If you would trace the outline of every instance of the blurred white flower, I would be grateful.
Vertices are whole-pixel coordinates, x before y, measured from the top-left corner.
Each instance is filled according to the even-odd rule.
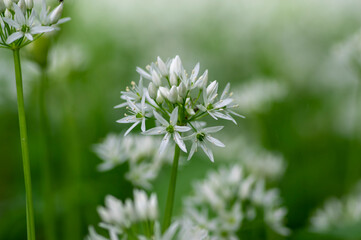
[[[158,140],[148,136],[137,136],[129,135],[125,137],[119,134],[111,134],[113,133],[107,135],[103,142],[94,145],[93,150],[103,162],[103,163],[98,166],[99,171],[106,171],[111,169],[126,162],[129,166],[129,170],[125,176],[132,184],[149,190],[152,186],[151,182],[157,177],[161,167],[171,158],[168,158],[168,152],[161,154],[158,153],[158,148],[161,143],[159,138]]]
[[[331,198],[325,202],[324,206],[316,210],[313,214],[310,219],[310,227],[313,231],[320,232],[325,232],[353,225],[361,221],[361,180],[352,191],[351,193],[347,195],[340,199],[335,198]]]
[[[253,175],[245,176],[242,167],[235,165],[233,167],[227,168],[222,168],[216,172],[210,172],[207,178],[195,184],[193,196],[186,199],[185,210],[185,218],[191,220],[194,226],[198,226],[209,231],[210,239],[219,240],[238,239],[237,233],[242,231],[242,224],[247,223],[252,223],[258,217],[276,232],[282,235],[288,235],[291,231],[284,226],[284,218],[287,211],[285,208],[280,206],[280,197],[277,189],[267,190],[263,180],[257,180]]]
[[[277,102],[283,100],[286,96],[288,91],[286,85],[283,83],[278,81],[265,79],[255,79],[247,83],[241,85],[234,91],[236,96],[235,101],[239,106],[239,110],[249,113],[254,112],[260,112],[264,111],[268,109],[272,103]]]

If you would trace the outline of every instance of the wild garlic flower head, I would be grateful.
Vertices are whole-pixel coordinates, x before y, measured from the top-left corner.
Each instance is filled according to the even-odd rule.
[[[38,38],[44,33],[52,32],[58,29],[58,25],[70,20],[70,18],[66,18],[60,19],[63,11],[63,1],[53,10],[49,14],[48,7],[45,0],[42,1],[40,16],[34,6],[33,0],[0,0],[0,48],[16,49],[24,47]]]
[[[232,110],[238,105],[233,104],[232,94],[229,92],[230,87],[229,83],[219,97],[218,93],[218,82],[214,81],[208,85],[208,73],[207,69],[201,76],[198,76],[200,68],[199,62],[194,68],[190,76],[184,69],[180,57],[176,57],[165,62],[159,57],[156,62],[147,66],[145,70],[138,67],[137,71],[140,75],[140,79],[139,84],[132,82],[132,86],[121,93],[121,97],[125,102],[115,107],[120,108],[126,107],[129,113],[125,114],[127,116],[117,121],[120,123],[132,123],[131,127],[126,131],[126,135],[138,125],[141,125],[142,133],[146,135],[165,135],[158,151],[162,152],[166,149],[170,141],[175,142],[183,152],[187,152],[187,148],[184,140],[190,140],[193,144],[196,140],[192,135],[200,132],[196,127],[198,120],[209,115],[216,120],[221,119],[225,119],[236,123],[232,115],[243,117]],[[200,146],[212,161],[211,153],[203,142],[205,139],[216,145],[224,145],[210,137],[206,137],[198,139],[198,143],[192,147],[193,149],[189,155],[191,157],[198,146]],[[156,127],[146,130],[146,123],[155,119]],[[185,133],[193,137],[182,138]]]
[[[192,226],[191,222],[187,221],[175,221],[163,234],[161,230],[158,217],[158,204],[156,195],[153,193],[149,198],[144,191],[136,190],[134,192],[134,200],[128,199],[123,202],[112,196],[107,196],[105,202],[105,207],[99,207],[98,211],[102,221],[99,226],[107,230],[109,234],[109,238],[103,236],[97,233],[91,225],[89,228],[89,234],[85,240],[112,240],[125,239],[148,240],[209,240],[207,231],[198,227]]]
[[[194,195],[186,199],[185,208],[185,218],[190,219],[194,226],[198,226],[209,231],[210,239],[215,240],[238,239],[237,233],[242,232],[242,226],[247,225],[252,226],[252,223],[262,221],[277,233],[283,235],[289,235],[289,229],[284,226],[283,221],[287,211],[285,208],[280,206],[280,198],[277,189],[266,190],[265,185],[263,180],[257,180],[253,175],[245,176],[242,167],[236,165],[230,168],[223,168],[216,172],[211,172],[206,179],[195,184],[194,189]]]
[[[94,145],[93,150],[103,162],[103,163],[98,166],[98,171],[106,171],[114,168],[115,166],[127,163],[129,167],[129,171],[125,175],[126,179],[130,181],[134,185],[146,189],[153,188],[151,183],[157,176],[162,166],[168,162],[168,151],[161,154],[158,153],[158,147],[161,143],[160,139],[153,138],[149,136],[141,136],[129,135],[125,137],[120,134],[114,134],[112,133],[107,135],[103,142]]]
[[[311,224],[310,228],[317,232],[326,232],[337,229],[340,229],[344,227],[348,227],[353,226],[361,221],[361,180],[356,186],[351,193],[344,197],[340,199],[334,197],[327,200],[322,208],[317,209],[312,215],[310,220]]]

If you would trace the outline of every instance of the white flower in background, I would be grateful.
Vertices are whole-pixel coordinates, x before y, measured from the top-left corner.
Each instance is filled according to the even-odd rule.
[[[71,18],[61,19],[63,8],[63,3],[60,3],[48,16],[46,2],[43,0],[42,5],[42,10],[40,15],[38,15],[32,0],[22,0],[18,1],[6,0],[0,0],[0,47],[12,49],[16,48],[20,48],[29,44],[44,33],[51,32],[57,29],[57,25],[70,20]]]
[[[310,219],[311,224],[310,228],[314,231],[319,232],[326,232],[351,226],[361,221],[361,180],[356,186],[351,193],[344,197],[340,199],[335,198],[331,198],[325,202],[324,206],[316,210],[313,214]]]
[[[148,197],[145,191],[138,190],[134,190],[134,200],[129,199],[122,201],[110,195],[105,198],[105,207],[99,207],[98,212],[102,221],[99,225],[102,228],[108,231],[110,237],[108,238],[99,235],[91,225],[89,228],[89,233],[86,240],[113,240],[126,239],[149,240],[209,240],[207,231],[197,226],[193,226],[191,222],[186,220],[176,221],[163,233],[162,233],[159,222],[157,196],[153,193]]]
[[[180,56],[176,57],[165,62],[159,56],[156,62],[148,65],[145,70],[141,68],[137,67],[137,71],[141,77],[138,86],[132,81],[132,88],[127,87],[127,91],[121,93],[121,99],[126,100],[115,108],[121,108],[125,107],[131,114],[126,118],[122,119],[119,123],[133,122],[132,129],[138,125],[142,121],[142,130],[144,134],[153,135],[165,135],[158,151],[163,152],[167,147],[171,141],[178,145],[182,151],[187,153],[187,148],[182,135],[186,132],[190,132],[191,137],[189,139],[193,145],[193,151],[188,155],[189,160],[198,146],[202,148],[213,162],[213,154],[205,144],[201,140],[194,146],[195,139],[192,134],[200,136],[198,131],[192,127],[192,123],[196,123],[198,119],[205,117],[209,115],[218,120],[219,118],[229,120],[236,122],[231,115],[243,117],[232,110],[238,105],[233,104],[232,94],[229,93],[230,85],[228,84],[219,98],[218,93],[218,82],[214,81],[208,85],[208,71],[206,70],[202,76],[198,76],[200,65],[196,64],[190,76],[184,68]],[[204,139],[218,146],[224,146],[219,140],[215,139],[203,132],[203,134],[206,134]],[[156,120],[156,127],[145,131],[146,123],[150,120]],[[143,79],[148,82],[148,87],[143,86]]]
[[[207,143],[207,142],[219,147],[225,147],[225,145],[219,140],[211,136],[210,133],[214,133],[218,132],[223,129],[223,126],[219,126],[204,128],[200,128],[198,125],[200,124],[195,124],[197,132],[195,132],[192,134],[183,138],[185,140],[191,140],[192,144],[192,145],[188,158],[188,160],[190,160],[199,147],[200,147],[213,163],[214,161],[214,157],[212,152]]]
[[[288,235],[291,231],[284,226],[283,222],[287,210],[280,206],[280,198],[277,190],[265,190],[264,181],[258,180],[253,175],[245,176],[242,167],[236,165],[230,168],[223,168],[216,172],[209,173],[206,179],[195,184],[193,196],[186,199],[185,208],[185,218],[191,220],[193,225],[208,230],[210,239],[219,240],[239,239],[237,234],[242,231],[243,224],[250,225],[258,221],[262,221],[280,235]]]
[[[288,91],[286,85],[283,83],[278,81],[266,79],[256,79],[246,83],[242,84],[235,90],[236,96],[235,101],[239,106],[239,110],[250,113],[253,112],[259,112],[266,111],[270,107],[272,103],[282,101],[286,96]]]
[[[102,143],[94,145],[93,150],[103,162],[103,163],[98,166],[98,171],[106,171],[111,169],[118,165],[126,163],[129,165],[129,170],[125,176],[132,184],[149,190],[152,186],[151,182],[157,177],[161,168],[171,158],[168,158],[168,152],[161,154],[158,153],[158,148],[161,143],[160,139],[156,139],[149,136],[137,136],[129,135],[125,137],[119,134],[109,134]]]
[[[191,128],[187,126],[179,126],[177,125],[178,119],[178,107],[177,107],[172,111],[169,122],[156,112],[154,112],[154,116],[159,122],[163,126],[156,127],[144,132],[144,134],[149,135],[161,135],[165,134],[163,138],[162,142],[159,148],[159,152],[162,153],[166,148],[169,142],[169,140],[172,136],[177,145],[183,150],[181,151],[187,152],[185,145],[180,135],[180,133],[184,132],[188,132]]]
[[[217,153],[217,155],[223,156],[224,161],[231,162],[236,162],[244,167],[245,171],[251,174],[259,179],[264,179],[268,181],[272,181],[279,180],[283,175],[287,167],[286,162],[281,154],[277,152],[272,152],[259,147],[255,144],[250,142],[249,140],[242,137],[236,137],[238,138],[226,139],[225,142],[228,149],[220,149]]]

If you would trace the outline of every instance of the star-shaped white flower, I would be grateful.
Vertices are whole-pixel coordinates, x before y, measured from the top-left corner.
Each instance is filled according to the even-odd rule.
[[[134,103],[128,98],[127,101],[127,103],[129,107],[129,111],[134,114],[127,116],[117,121],[119,123],[135,123],[126,131],[124,136],[125,136],[133,129],[139,124],[141,123],[141,129],[143,133],[146,129],[145,121],[146,119],[146,114],[145,109],[146,111],[145,99],[145,95],[143,95],[140,106],[138,106]]]
[[[190,130],[191,130],[191,128],[187,126],[181,126],[177,125],[178,117],[178,107],[176,107],[172,112],[170,116],[170,121],[165,120],[161,115],[154,111],[154,113],[153,111],[154,116],[157,120],[162,126],[156,127],[144,132],[144,134],[149,135],[160,135],[165,134],[165,135],[160,146],[159,151],[161,153],[164,151],[168,144],[171,136],[173,138],[175,142],[178,145],[182,151],[187,152],[187,150],[183,140],[182,139],[179,133],[186,132]]]
[[[230,84],[228,83],[223,92],[219,100],[216,102],[218,87],[218,83],[214,80],[207,88],[203,89],[203,99],[204,103],[196,106],[202,111],[206,112],[212,117],[217,120],[219,118],[232,121],[236,124],[238,123],[235,120],[230,114],[233,114],[240,117],[244,118],[244,116],[238,114],[230,110],[237,106],[233,104],[232,105],[233,99],[229,97],[229,93]]]
[[[5,17],[4,16],[3,21],[10,25],[12,27],[16,29],[16,32],[15,32],[8,37],[6,41],[6,44],[10,44],[17,40],[22,38],[25,36],[29,41],[33,41],[34,39],[33,35],[40,34],[53,31],[56,30],[52,27],[46,26],[42,26],[35,23],[35,19],[36,13],[34,9],[32,11],[30,16],[28,17],[24,15],[24,14],[17,4],[14,3],[13,6],[15,13],[14,20]]]
[[[198,131],[188,136],[183,138],[183,140],[190,140],[192,141],[192,145],[188,158],[188,160],[190,160],[199,147],[200,147],[213,163],[214,161],[214,157],[212,152],[207,143],[207,142],[219,147],[225,147],[225,145],[219,140],[211,136],[210,133],[215,133],[223,129],[223,126],[217,126],[213,127],[210,127],[202,129],[196,130]]]

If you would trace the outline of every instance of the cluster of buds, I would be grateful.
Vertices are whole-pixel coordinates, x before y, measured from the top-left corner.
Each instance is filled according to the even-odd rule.
[[[45,33],[54,31],[58,29],[58,25],[70,20],[70,18],[66,18],[60,19],[63,11],[63,3],[61,2],[55,9],[50,12],[45,0],[42,0],[40,14],[36,11],[33,0],[0,0],[0,48],[16,49],[27,45],[35,40]]]
[[[224,148],[224,144],[217,139],[211,136],[211,134],[219,131],[223,128],[222,126],[206,127],[204,122],[199,120],[209,115],[216,120],[220,119],[224,119],[236,122],[232,115],[243,117],[232,110],[238,106],[233,103],[232,95],[229,91],[231,86],[227,84],[222,94],[218,96],[218,82],[214,81],[208,84],[208,71],[206,70],[202,75],[198,76],[200,68],[199,62],[194,68],[190,76],[184,69],[180,58],[178,56],[165,62],[159,56],[156,62],[149,65],[145,70],[137,68],[140,78],[139,84],[132,82],[131,88],[127,87],[126,91],[122,92],[121,98],[126,101],[115,108],[127,107],[128,112],[123,119],[118,120],[119,123],[132,123],[132,126],[126,131],[125,136],[140,123],[143,134],[150,135],[164,135],[159,151],[164,152],[171,138],[176,143],[183,152],[188,152],[184,141],[188,140],[192,141],[192,146],[187,159],[190,159],[198,148],[201,148],[212,161],[214,160],[212,152],[209,147],[209,143]],[[149,120],[156,120],[156,127],[146,131],[146,122]],[[143,79],[148,81],[146,87],[144,86]],[[181,136],[187,132],[187,136]]]

